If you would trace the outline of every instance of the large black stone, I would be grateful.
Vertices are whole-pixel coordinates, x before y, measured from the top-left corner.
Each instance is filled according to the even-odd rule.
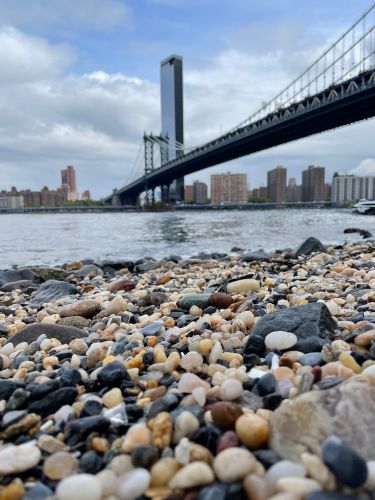
[[[90,433],[95,431],[98,432],[106,431],[110,425],[110,420],[100,415],[96,415],[98,416],[93,416],[81,418],[71,423],[71,431],[78,434],[82,436],[88,435]]]
[[[12,342],[15,346],[22,342],[26,342],[29,344],[38,339],[39,336],[43,334],[48,338],[57,338],[62,344],[66,344],[77,338],[87,337],[87,333],[80,329],[74,327],[70,327],[53,324],[47,324],[33,323],[35,324],[28,325],[19,332],[12,336],[7,342]]]
[[[124,365],[119,362],[112,362],[107,365],[101,370],[98,373],[97,379],[99,383],[103,386],[111,387],[120,385],[123,380],[130,380],[128,373]]]
[[[144,468],[149,469],[151,468],[153,464],[157,462],[159,458],[159,453],[157,448],[153,446],[147,445],[142,445],[135,448],[131,453],[131,457],[132,463],[134,467],[140,467]]]
[[[322,450],[322,457],[324,462],[331,470],[339,482],[353,488],[357,488],[361,486],[366,482],[368,475],[368,471],[366,461],[351,447],[342,440],[336,436],[331,436],[323,443]]]
[[[78,394],[77,389],[72,387],[67,387],[56,390],[52,395],[48,394],[41,399],[36,400],[32,402],[29,406],[29,411],[36,413],[43,417],[56,412],[61,406],[66,405],[71,405],[75,400]]]
[[[77,289],[71,284],[65,281],[53,280],[48,280],[40,286],[38,290],[32,295],[30,305],[35,308],[39,308],[44,303],[50,302],[52,301],[68,295],[73,295],[77,294]]]
[[[325,304],[318,302],[299,306],[280,310],[266,315],[261,318],[255,326],[249,338],[244,350],[245,355],[250,353],[254,342],[254,337],[264,339],[270,332],[277,331],[286,331],[294,333],[298,339],[297,343],[292,349],[306,353],[321,351],[323,345],[330,342],[333,338],[333,335],[336,324]]]
[[[0,400],[8,400],[15,390],[20,387],[24,387],[22,384],[15,382],[11,380],[1,380],[0,378]]]
[[[30,391],[29,398],[30,401],[36,400],[42,398],[53,391],[57,391],[60,387],[60,383],[59,380],[55,379],[44,383],[42,384],[38,384],[32,385],[27,387],[28,391]]]
[[[325,252],[325,248],[321,242],[316,238],[313,237],[309,237],[296,249],[294,253],[296,256],[305,255],[309,255],[312,253],[319,252]]]

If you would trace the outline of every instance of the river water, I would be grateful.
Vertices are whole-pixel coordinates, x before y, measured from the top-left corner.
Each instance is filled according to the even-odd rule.
[[[375,216],[356,215],[345,209],[274,209],[276,210],[243,211],[232,210],[153,213],[85,213],[51,214],[0,214],[0,269],[34,264],[57,264],[86,258],[99,259],[135,259],[147,256],[158,258],[176,254],[187,257],[202,251],[229,252],[233,246],[254,250],[261,248],[271,250],[295,247],[307,237],[315,236],[325,243],[341,243],[360,239],[359,235],[344,234],[343,230],[349,226],[368,230],[375,235]]]

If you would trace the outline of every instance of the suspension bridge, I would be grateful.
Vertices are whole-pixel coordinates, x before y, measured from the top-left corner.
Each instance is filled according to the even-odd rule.
[[[168,202],[170,185],[174,180],[203,169],[295,140],[367,119],[375,116],[375,3],[317,59],[301,74],[277,95],[248,118],[227,132],[212,140],[193,148],[187,148],[182,144],[173,142],[167,137],[145,134],[137,157],[125,183],[121,188],[115,190],[104,200],[114,205],[136,205],[141,193],[145,193],[146,200],[154,200],[154,188],[162,188],[163,200]],[[172,150],[176,152],[170,160],[168,152]]]

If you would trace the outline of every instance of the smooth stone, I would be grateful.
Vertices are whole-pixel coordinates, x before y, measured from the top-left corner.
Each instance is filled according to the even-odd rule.
[[[178,388],[179,392],[184,393],[190,393],[198,387],[201,387],[207,391],[210,387],[209,383],[203,380],[196,375],[191,373],[184,373],[181,377],[178,384]]]
[[[323,443],[322,450],[322,457],[324,462],[334,474],[338,481],[353,488],[357,488],[361,486],[366,482],[368,475],[367,465],[366,462],[359,453],[341,439],[336,436],[331,436]]]
[[[187,311],[189,311],[192,306],[194,305],[200,308],[201,309],[205,309],[209,304],[209,300],[210,294],[187,294],[181,296],[178,301],[178,306]]]
[[[0,474],[6,475],[24,472],[37,466],[41,458],[41,452],[37,446],[27,444],[23,444],[18,446],[11,445],[3,447],[0,451]]]
[[[111,423],[109,419],[101,415],[92,416],[80,418],[72,422],[70,425],[71,430],[81,436],[86,436],[92,432],[101,432],[106,431],[109,427]]]
[[[137,447],[143,445],[149,445],[151,442],[151,432],[143,423],[139,423],[132,426],[127,432],[123,441],[122,448],[125,453],[129,453],[130,452]]]
[[[283,477],[277,482],[276,489],[281,492],[297,494],[299,498],[304,498],[310,493],[314,491],[320,491],[322,488],[320,484],[316,480],[307,478],[287,477]]]
[[[76,470],[78,466],[78,460],[69,453],[62,451],[53,454],[46,459],[43,465],[43,473],[49,478],[53,480],[60,480],[67,476],[72,474]]]
[[[87,333],[77,328],[64,326],[53,324],[37,324],[36,323],[28,325],[19,332],[12,336],[6,343],[12,342],[14,346],[24,342],[30,343],[36,341],[41,335],[45,335],[48,339],[55,338],[63,344],[68,344],[73,340],[77,338],[87,337]]]
[[[375,413],[375,386],[371,384],[362,375],[348,380],[330,389],[309,392],[285,401],[274,411],[270,421],[271,430],[270,447],[276,451],[284,458],[294,461],[299,461],[301,454],[307,452],[319,455],[324,441],[334,433],[342,439],[366,460],[375,460],[375,421],[373,417]],[[308,416],[308,434],[306,430],[306,416]]]
[[[214,424],[225,430],[230,430],[234,429],[237,420],[243,413],[242,409],[240,405],[232,402],[223,402],[225,401],[216,403],[210,407],[211,414]]]
[[[333,340],[334,329],[336,328],[336,322],[332,317],[324,303],[317,302],[279,310],[261,317],[252,330],[252,334],[249,338],[248,345],[254,336],[259,337],[266,338],[268,334],[274,331],[287,331],[295,334],[298,340],[293,349],[304,353],[317,352],[321,350],[324,344]],[[245,346],[244,352],[247,353],[249,346]]]
[[[62,318],[57,321],[57,325],[72,327],[82,329],[86,327],[90,326],[90,320],[81,316],[69,316],[71,317]]]
[[[115,386],[120,385],[123,380],[130,380],[127,370],[123,364],[117,361],[108,364],[98,372],[97,379],[99,383],[103,386],[111,387]]]
[[[272,488],[266,478],[255,474],[251,474],[246,477],[243,484],[247,495],[248,500],[266,500],[271,496]]]
[[[152,336],[157,335],[162,331],[163,327],[164,326],[162,322],[153,322],[146,326],[141,329],[141,333],[146,336]]]
[[[166,486],[175,474],[181,467],[181,466],[174,458],[170,457],[166,457],[161,459],[152,466],[151,471],[151,486],[154,487],[162,486]]]
[[[299,478],[304,478],[306,474],[304,466],[300,463],[298,463],[286,460],[281,460],[276,463],[267,469],[266,475],[269,481],[274,485],[281,479],[286,477]]]
[[[214,483],[201,489],[198,494],[197,500],[226,500],[227,498],[227,486],[219,483]]]
[[[208,303],[209,306],[217,307],[215,308],[219,309],[226,309],[233,303],[233,299],[230,295],[223,293],[215,293],[211,295],[210,295]]]
[[[189,371],[195,368],[199,368],[203,363],[203,357],[198,353],[194,351],[191,351],[181,358],[180,365],[184,370]]]
[[[61,268],[54,268],[43,266],[33,266],[28,269],[36,275],[39,280],[44,282],[50,280],[62,280],[66,279],[69,274],[67,271]]]
[[[196,461],[186,465],[175,474],[169,482],[169,487],[173,489],[184,489],[209,484],[214,481],[214,474],[211,468],[204,462]]]
[[[34,308],[38,308],[42,306],[42,304],[47,303],[52,301],[69,295],[73,295],[77,294],[77,290],[75,286],[65,281],[59,281],[52,279],[54,280],[49,280],[39,286],[38,290],[32,294],[30,301],[30,305]]]
[[[265,337],[265,344],[268,349],[286,350],[294,346],[297,342],[297,336],[291,332],[285,331],[274,331],[270,333]]]
[[[150,482],[150,473],[146,469],[142,468],[135,468],[135,469],[125,474],[119,478],[119,485],[117,491],[117,497],[121,500],[134,500],[139,497],[142,496],[149,486]]]
[[[103,276],[103,272],[101,268],[93,264],[87,264],[83,266],[80,269],[75,272],[75,275],[79,277],[84,278],[87,276]]]
[[[157,448],[153,446],[147,445],[143,445],[137,447],[132,450],[131,454],[131,458],[133,466],[142,468],[149,469],[158,461],[159,457],[159,453]]]
[[[308,494],[305,498],[305,500],[358,500],[358,496],[356,495],[346,494],[338,492],[330,491],[315,491],[313,492]]]
[[[33,281],[29,280],[16,280],[18,281],[8,282],[7,284],[0,287],[0,291],[6,292],[10,292],[14,290],[20,289],[21,290],[29,288],[33,288],[38,287]]]
[[[137,285],[126,278],[123,278],[112,282],[108,284],[108,290],[112,292],[120,291],[120,290],[128,292],[129,291],[133,290],[136,286]]]
[[[99,302],[93,299],[84,299],[76,302],[72,304],[69,304],[58,309],[58,312],[61,318],[65,318],[73,316],[81,316],[85,318],[90,318],[94,316],[101,308],[101,306]]]
[[[102,396],[102,401],[105,407],[110,408],[112,408],[122,403],[123,401],[123,396],[121,391],[118,387],[114,387],[116,388],[113,388]]]
[[[24,280],[28,280],[34,283],[38,282],[36,274],[29,269],[18,269],[16,270],[12,270],[0,271],[0,286],[3,286],[9,283]]]
[[[269,426],[267,422],[262,418],[254,414],[246,413],[237,419],[235,426],[236,433],[242,443],[246,446],[251,450],[255,450],[263,447],[267,442],[269,435]]]
[[[242,448],[232,447],[220,452],[214,459],[213,467],[216,474],[220,481],[227,483],[234,481],[241,480],[249,474],[253,472],[256,466],[256,461],[253,455],[249,451]]]
[[[275,377],[272,372],[268,372],[268,373],[261,377],[251,391],[255,394],[262,397],[275,392],[276,388],[276,381]]]
[[[258,281],[254,279],[241,279],[227,283],[227,292],[231,294],[245,294],[251,292],[256,292],[260,290],[260,285]]]
[[[54,392],[52,398],[49,393],[44,397],[40,399],[33,401],[29,406],[29,411],[34,412],[44,417],[48,415],[56,412],[61,406],[65,405],[69,405],[73,403],[78,395],[78,390],[74,387],[64,387]]]
[[[230,378],[223,382],[220,388],[220,396],[221,400],[226,401],[232,401],[240,398],[243,392],[243,388],[242,384],[239,380]]]
[[[53,493],[51,489],[45,485],[40,482],[37,482],[36,484],[29,489],[27,491],[23,498],[23,500],[43,500],[45,499],[53,496]]]
[[[94,475],[81,473],[79,474],[75,474],[63,479],[57,486],[56,493],[57,500],[100,500],[102,495],[102,488],[100,480]]]
[[[175,418],[174,423],[174,428],[173,441],[176,445],[183,437],[190,437],[199,429],[200,425],[199,421],[190,411],[184,411]]]
[[[322,364],[323,364],[322,356],[321,352],[313,352],[305,354],[303,356],[299,357],[298,362],[304,366],[313,366],[311,367],[318,366]]]
[[[237,435],[233,430],[229,430],[229,431],[224,432],[220,437],[217,444],[217,453],[219,453],[224,450],[228,448],[234,447],[238,447],[240,443]]]

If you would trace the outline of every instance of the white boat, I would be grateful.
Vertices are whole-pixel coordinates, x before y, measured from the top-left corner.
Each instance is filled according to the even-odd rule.
[[[352,210],[354,213],[365,214],[375,214],[375,200],[370,201],[365,199],[360,199],[359,202],[354,205],[353,206]]]

